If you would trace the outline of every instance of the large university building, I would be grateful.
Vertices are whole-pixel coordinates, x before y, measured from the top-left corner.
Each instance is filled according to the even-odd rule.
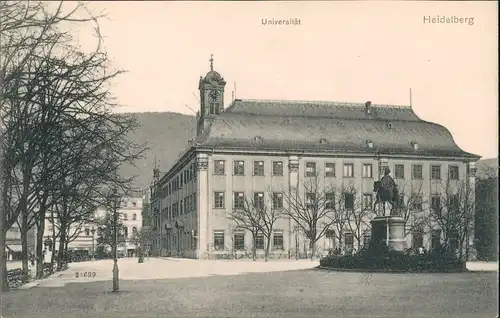
[[[445,180],[474,182],[475,164],[479,157],[464,151],[457,146],[448,130],[442,126],[419,119],[410,106],[377,105],[370,102],[363,103],[269,100],[234,100],[226,109],[223,104],[226,82],[218,72],[214,71],[211,60],[211,70],[199,80],[200,106],[197,123],[197,135],[170,170],[162,175],[155,168],[150,201],[153,214],[153,234],[152,255],[175,255],[194,258],[217,258],[226,253],[243,253],[252,248],[253,241],[251,233],[236,228],[229,216],[233,210],[241,206],[244,198],[257,198],[265,192],[269,193],[274,207],[289,209],[284,198],[294,186],[299,189],[306,178],[316,175],[321,186],[342,186],[348,184],[355,186],[357,199],[370,205],[374,200],[373,186],[387,166],[399,187],[407,185],[421,190],[416,207],[423,210],[431,205],[431,199]],[[310,250],[309,242],[291,219],[284,217],[276,222],[271,240],[271,253],[274,258],[293,258]],[[356,249],[352,233],[346,231],[339,239],[331,229],[316,244],[318,254],[330,249],[347,246]],[[409,244],[430,249],[440,237],[439,229],[408,237]],[[263,238],[258,238],[255,245],[260,252],[264,247]]]

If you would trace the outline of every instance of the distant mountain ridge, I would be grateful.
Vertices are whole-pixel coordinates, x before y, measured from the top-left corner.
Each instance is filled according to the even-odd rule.
[[[125,177],[137,176],[133,185],[140,189],[144,189],[150,186],[152,179],[154,165],[156,160],[162,175],[175,163],[180,153],[187,147],[189,141],[195,137],[196,133],[196,117],[194,116],[170,112],[143,112],[141,113],[127,113],[136,115],[140,127],[133,133],[129,135],[130,140],[139,144],[146,144],[149,148],[144,155],[144,158],[137,160],[135,164],[136,167],[128,165],[123,167],[120,173]]]
[[[156,160],[162,174],[167,172],[174,165],[180,154],[187,146],[189,141],[195,137],[196,133],[196,116],[170,112],[142,112],[140,113],[132,113],[137,117],[140,127],[132,134],[129,137],[131,141],[141,144],[147,143],[150,149],[147,150],[143,159],[137,160],[136,167],[130,166],[124,166],[120,173],[125,177],[136,176],[135,187],[142,189],[146,188],[151,184],[154,165]],[[478,177],[483,178],[487,175],[487,166],[495,167],[498,174],[498,158],[487,159],[479,160],[477,164],[477,173]]]

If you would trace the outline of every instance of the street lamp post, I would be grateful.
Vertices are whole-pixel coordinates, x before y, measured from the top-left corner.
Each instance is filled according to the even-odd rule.
[[[95,245],[94,243],[95,235],[94,235],[96,231],[94,227],[91,228],[92,240],[92,261],[95,261]]]
[[[117,223],[118,219],[117,206],[118,197],[115,191],[113,198],[113,259],[114,263],[113,268],[113,287],[112,291],[114,292],[118,292],[119,290],[119,273],[117,255]]]

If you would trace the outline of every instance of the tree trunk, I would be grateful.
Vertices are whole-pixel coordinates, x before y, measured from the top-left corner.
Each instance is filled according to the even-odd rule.
[[[265,253],[265,262],[268,262],[270,247],[270,241],[271,243],[270,236],[269,238],[265,238],[267,239]]]
[[[299,260],[299,249],[300,251],[299,242],[299,238],[297,233],[295,233],[296,247],[295,245],[296,249],[295,253],[296,259],[297,260]]]
[[[256,261],[256,235],[253,235],[253,239],[252,254],[253,261]]]
[[[59,249],[57,259],[57,268],[58,272],[62,267],[62,264],[65,260],[65,255],[66,235],[66,231],[64,227],[64,226],[61,225],[60,230],[59,245]],[[55,251],[52,252],[55,253]]]
[[[54,264],[55,264],[57,259],[56,256],[57,256],[55,252],[56,248],[56,236],[54,220],[53,216],[53,212],[52,210],[51,214],[52,236],[52,251],[53,251],[51,255],[50,265],[51,267],[49,268],[54,268]]]
[[[22,231],[21,234],[21,245],[22,249],[21,253],[22,261],[22,274],[23,278],[22,279],[23,283],[25,283],[29,281],[28,262],[28,250],[27,235],[27,231]]]
[[[43,241],[43,237],[44,231],[45,221],[44,217],[41,217],[41,219],[38,224],[37,228],[36,243],[36,279],[40,279],[43,278],[43,265],[44,261],[43,246],[44,248]]]
[[[5,252],[6,240],[6,230],[2,229],[0,229],[0,273],[2,280],[1,288],[0,292],[5,292],[9,291],[8,281],[7,276],[7,268],[6,264],[7,258],[7,253]],[[3,228],[4,224],[2,221],[2,226]]]
[[[21,253],[22,261],[22,267],[23,283],[27,283],[29,280],[29,275],[28,260],[29,256],[28,249],[28,217],[26,209],[25,208],[22,215],[21,234],[21,243],[22,249]]]
[[[315,260],[314,259],[314,258],[316,251],[316,241],[312,241],[311,239],[311,261]]]

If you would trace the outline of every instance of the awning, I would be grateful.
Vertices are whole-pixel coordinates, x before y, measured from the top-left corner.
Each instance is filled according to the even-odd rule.
[[[13,252],[21,252],[22,250],[22,246],[20,245],[6,245],[6,250]]]

